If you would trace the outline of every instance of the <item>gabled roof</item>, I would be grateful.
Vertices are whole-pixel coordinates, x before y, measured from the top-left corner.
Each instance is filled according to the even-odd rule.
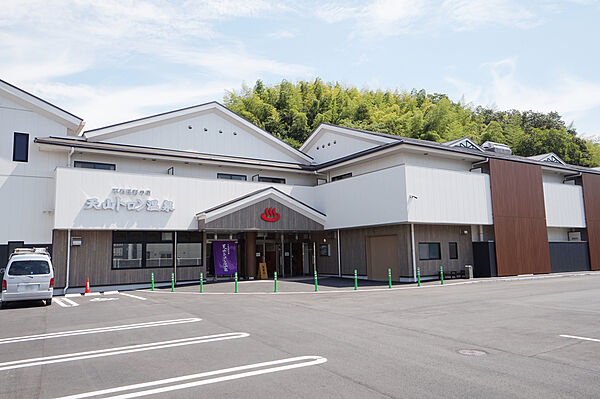
[[[196,215],[197,219],[209,222],[216,219],[263,200],[270,198],[321,224],[325,224],[326,215],[322,212],[273,187],[266,187],[266,188],[255,191],[243,196],[221,204],[201,212]]]
[[[478,150],[482,152],[486,151],[485,150],[473,141],[471,138],[467,137],[463,137],[458,139],[450,141],[444,143],[442,144],[451,147],[460,147],[469,149]]]
[[[528,157],[530,159],[543,162],[549,162],[558,164],[562,165],[566,165],[566,163],[559,157],[555,154],[551,152],[551,153],[536,155]]]
[[[264,138],[297,158],[309,163],[313,159],[306,154],[297,150],[286,143],[217,102],[211,102],[184,108],[120,123],[86,131],[83,134],[89,141],[94,142],[123,135],[139,129],[166,123],[175,119],[179,119],[191,116],[195,114],[212,110],[220,113],[258,135]]]
[[[327,130],[359,138],[371,142],[375,145],[381,145],[396,141],[401,139],[401,137],[387,134],[368,131],[352,128],[334,125],[326,123],[321,123],[305,141],[300,148],[299,151],[307,152],[311,145]]]
[[[9,83],[0,79],[0,94],[10,100],[19,104],[56,122],[64,126],[71,131],[69,132],[75,135],[79,134],[84,125],[83,119],[67,111]]]

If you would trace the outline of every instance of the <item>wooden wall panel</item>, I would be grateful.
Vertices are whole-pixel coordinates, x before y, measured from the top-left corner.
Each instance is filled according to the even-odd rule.
[[[471,235],[471,226],[451,225],[417,225],[414,226],[415,232],[415,241],[416,261],[421,271],[421,276],[439,276],[440,265],[444,267],[445,274],[454,271],[459,272],[464,270],[465,265],[473,265],[473,251]],[[441,260],[419,260],[419,242],[440,242],[441,252]],[[458,259],[450,259],[449,254],[449,242],[457,242],[458,252]],[[467,234],[462,233],[467,230]]]
[[[584,201],[587,231],[591,270],[600,270],[600,175],[584,173],[582,176],[582,181]]]
[[[64,288],[66,281],[66,270],[67,248],[67,238],[68,234],[66,230],[53,230],[52,249],[52,263],[54,268],[55,278],[55,288]]]
[[[490,179],[492,200],[496,254],[498,276],[538,273],[550,273],[550,262],[541,167],[536,165],[497,159],[489,159]]]

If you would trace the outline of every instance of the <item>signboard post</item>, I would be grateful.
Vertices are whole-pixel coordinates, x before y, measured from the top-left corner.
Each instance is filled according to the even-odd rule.
[[[215,275],[216,276],[234,275],[237,271],[237,260],[236,243],[233,241],[213,241],[213,252]]]

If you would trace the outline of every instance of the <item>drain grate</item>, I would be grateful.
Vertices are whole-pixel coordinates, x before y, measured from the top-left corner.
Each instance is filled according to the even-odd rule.
[[[465,349],[457,351],[459,354],[467,356],[483,356],[487,355],[487,352],[481,350],[471,349]]]

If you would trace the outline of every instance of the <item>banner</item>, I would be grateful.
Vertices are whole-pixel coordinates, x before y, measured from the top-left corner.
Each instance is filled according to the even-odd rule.
[[[213,254],[215,274],[216,276],[223,275],[232,275],[237,272],[237,266],[236,243],[233,241],[213,241]]]

